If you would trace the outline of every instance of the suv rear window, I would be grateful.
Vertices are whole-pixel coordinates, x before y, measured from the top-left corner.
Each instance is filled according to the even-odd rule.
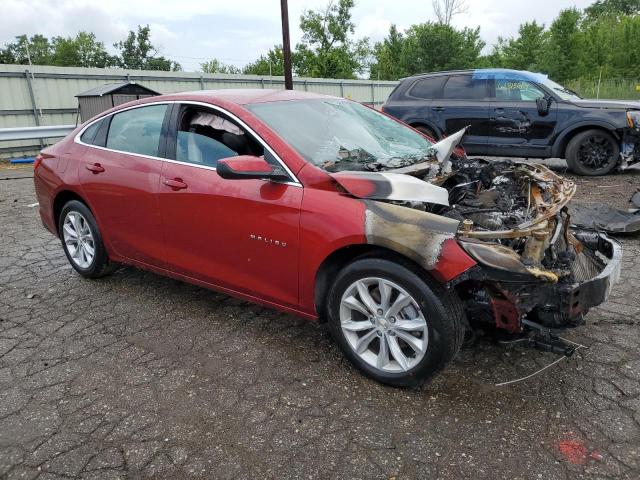
[[[479,100],[487,98],[487,81],[484,79],[475,79],[470,75],[458,75],[449,77],[443,91],[443,98],[448,99],[472,99]]]
[[[431,77],[419,80],[413,85],[409,92],[409,95],[419,98],[428,99],[437,99],[442,97],[442,88],[447,77]]]

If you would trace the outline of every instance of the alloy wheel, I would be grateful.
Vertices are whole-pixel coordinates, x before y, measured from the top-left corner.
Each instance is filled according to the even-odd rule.
[[[577,155],[577,160],[586,167],[592,170],[597,170],[605,168],[613,161],[614,149],[609,138],[599,135],[593,135],[588,137],[579,145]]]
[[[93,263],[95,256],[95,241],[89,225],[85,217],[77,211],[69,211],[65,217],[63,224],[63,237],[65,246],[73,263],[80,268],[85,269],[89,268]]]
[[[397,373],[406,372],[419,364],[426,354],[429,339],[427,322],[415,299],[405,290],[395,283],[383,278],[370,277],[356,281],[347,288],[342,297],[340,307],[340,325],[348,344],[361,359],[370,365],[384,372]]]

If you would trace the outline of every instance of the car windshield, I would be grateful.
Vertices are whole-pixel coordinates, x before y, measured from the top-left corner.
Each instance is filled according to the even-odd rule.
[[[572,90],[565,87],[547,78],[545,78],[542,82],[544,86],[551,90],[563,100],[574,100],[582,98],[577,93]]]
[[[372,109],[352,101],[340,99],[313,99],[272,102],[249,105],[246,107],[275,131],[308,161],[330,172],[349,170],[360,170],[376,171],[397,168],[426,160],[429,156],[432,143],[419,133]]]

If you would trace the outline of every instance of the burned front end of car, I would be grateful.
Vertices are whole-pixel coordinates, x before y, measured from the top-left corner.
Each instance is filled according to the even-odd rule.
[[[622,252],[620,245],[602,233],[573,229],[567,207],[576,190],[574,183],[555,174],[544,166],[509,162],[491,162],[466,159],[455,160],[451,175],[440,182],[450,193],[450,206],[437,209],[439,214],[459,220],[458,242],[478,265],[454,281],[456,289],[466,302],[470,318],[474,321],[487,322],[513,333],[522,332],[525,320],[548,328],[559,329],[581,325],[589,309],[604,302],[619,277]]]

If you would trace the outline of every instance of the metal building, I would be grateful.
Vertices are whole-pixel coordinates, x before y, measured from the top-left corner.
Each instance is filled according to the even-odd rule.
[[[159,95],[159,93],[135,82],[120,82],[107,84],[88,90],[77,95],[80,116],[82,123],[96,115],[113,107],[134,100]]]

